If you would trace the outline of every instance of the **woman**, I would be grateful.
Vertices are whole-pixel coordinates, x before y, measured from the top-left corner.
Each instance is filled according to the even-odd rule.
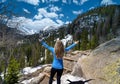
[[[52,52],[53,58],[52,67],[50,75],[49,84],[52,84],[53,78],[56,73],[57,73],[57,84],[61,84],[61,81],[60,81],[62,73],[63,73],[64,66],[63,65],[63,60],[64,52],[66,52],[73,48],[78,42],[79,41],[77,41],[68,47],[64,49],[64,46],[62,42],[63,41],[57,40],[54,46],[54,48],[50,46],[47,45],[43,40],[41,41],[39,40],[43,46]]]

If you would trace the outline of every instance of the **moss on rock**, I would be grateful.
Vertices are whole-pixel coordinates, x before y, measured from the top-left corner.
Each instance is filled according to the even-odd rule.
[[[110,84],[120,84],[120,59],[116,60],[118,61],[111,63],[113,64],[110,64],[103,68],[103,70],[105,74],[104,76],[105,78],[109,83]]]

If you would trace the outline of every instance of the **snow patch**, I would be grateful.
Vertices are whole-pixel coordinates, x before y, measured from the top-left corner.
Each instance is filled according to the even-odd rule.
[[[41,65],[33,68],[31,67],[27,67],[22,70],[22,73],[26,75],[34,72],[38,70],[38,69],[42,69],[41,68],[49,65]]]
[[[24,84],[30,84],[30,82],[35,78],[30,78],[32,79],[22,81],[21,83]]]
[[[3,80],[4,80],[4,73],[1,73],[0,75]]]
[[[74,76],[70,74],[66,74],[62,76],[61,79],[61,84],[69,84],[69,81],[66,81],[69,79],[71,81],[77,81],[81,80],[85,81],[85,79],[83,78],[79,78],[81,77]],[[54,81],[53,84],[57,84],[57,81]],[[84,83],[87,84],[89,83]]]
[[[72,42],[73,40],[73,36],[69,34],[66,36],[65,35],[65,39],[60,40],[63,42],[64,46],[66,46],[67,42]]]

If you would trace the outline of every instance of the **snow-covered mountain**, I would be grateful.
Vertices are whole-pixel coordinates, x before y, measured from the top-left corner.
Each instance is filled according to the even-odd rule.
[[[25,35],[29,35],[33,34],[38,33],[38,32],[32,29],[21,27],[23,28],[19,28],[19,29],[21,32],[21,34]]]
[[[11,18],[9,19],[14,19],[13,23],[20,21],[21,24],[19,25],[24,25],[24,28],[20,27],[20,30],[28,34],[33,34],[46,27],[53,26],[59,26],[70,23],[80,14],[84,13],[89,10],[93,9],[102,5],[108,5],[115,4],[119,5],[120,3],[120,1],[118,0],[86,0],[54,0],[11,0],[0,0],[0,3],[5,3],[2,5],[6,5],[7,4],[12,6],[5,6],[9,8],[5,8],[8,9],[14,8],[12,10],[8,10],[14,14],[18,13],[17,14],[16,18],[9,17]],[[0,4],[0,8],[2,7]],[[16,5],[15,7],[13,6]],[[9,4],[10,3],[12,4]],[[4,9],[3,10],[4,12]]]
[[[41,30],[46,31],[50,31],[57,30],[59,28],[55,26],[47,26]]]

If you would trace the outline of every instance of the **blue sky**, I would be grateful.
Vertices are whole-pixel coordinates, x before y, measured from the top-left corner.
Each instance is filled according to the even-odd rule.
[[[27,31],[29,31],[29,33],[33,33],[38,31],[43,28],[47,26],[58,26],[69,23],[70,22],[74,20],[78,15],[87,11],[96,7],[98,7],[102,5],[108,4],[120,4],[120,0],[13,0],[13,2],[11,3],[15,4],[15,7],[14,12],[16,12],[19,16],[12,19],[14,22],[18,22],[20,21],[21,23],[19,27],[19,28],[23,29]],[[4,2],[5,3],[11,0],[0,0],[0,2]],[[11,26],[10,24],[9,26]],[[13,28],[13,25],[12,26]]]

